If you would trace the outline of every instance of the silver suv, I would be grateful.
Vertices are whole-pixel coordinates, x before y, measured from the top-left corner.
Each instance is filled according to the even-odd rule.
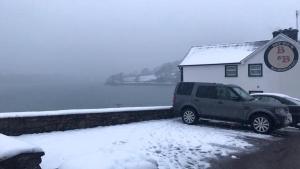
[[[262,133],[269,133],[276,129],[288,126],[292,121],[292,117],[287,106],[280,104],[265,103],[257,100],[240,87],[235,85],[228,85],[212,83],[186,82],[179,82],[175,90],[173,105],[174,111],[181,115],[183,122],[187,124],[193,124],[197,123],[200,117],[203,118],[240,122],[246,124],[250,124],[255,132]]]

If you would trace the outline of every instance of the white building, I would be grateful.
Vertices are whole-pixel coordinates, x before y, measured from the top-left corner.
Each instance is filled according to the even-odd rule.
[[[298,62],[300,44],[297,39],[298,37],[298,30],[294,29],[286,29],[273,32],[273,39],[266,41],[260,41],[235,44],[213,45],[208,46],[192,47],[187,55],[179,65],[181,72],[181,80],[185,82],[207,82],[231,84],[237,84],[250,92],[272,92],[288,94],[289,95],[300,98],[300,65]]]

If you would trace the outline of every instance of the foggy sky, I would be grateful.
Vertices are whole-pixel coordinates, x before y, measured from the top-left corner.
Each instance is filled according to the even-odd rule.
[[[0,71],[6,73],[20,73],[65,74],[81,76],[95,76],[104,78],[112,73],[133,71],[146,67],[153,67],[165,62],[182,59],[191,46],[219,43],[239,42],[272,39],[271,32],[281,28],[295,27],[295,10],[300,8],[299,0],[274,0],[270,1],[252,0],[245,1],[239,0],[209,0],[205,1],[199,0],[21,0],[0,0]]]

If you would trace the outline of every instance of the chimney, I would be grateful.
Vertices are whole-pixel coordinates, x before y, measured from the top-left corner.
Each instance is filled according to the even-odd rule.
[[[298,29],[294,29],[291,28],[282,30],[274,31],[273,34],[273,38],[282,33],[283,34],[287,36],[296,41],[298,41]]]

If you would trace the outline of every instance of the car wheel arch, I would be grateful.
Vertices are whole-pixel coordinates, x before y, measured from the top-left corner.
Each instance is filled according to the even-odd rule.
[[[263,111],[259,110],[261,111],[255,111],[251,113],[250,114],[248,117],[248,121],[250,124],[252,120],[255,116],[260,115],[264,115],[270,118],[271,121],[274,125],[275,121],[275,117],[269,112],[267,111]]]
[[[186,105],[182,106],[182,109],[181,107],[180,111],[182,114],[184,110],[189,109],[193,109],[198,115],[199,113],[198,109],[196,109],[196,107],[192,105],[188,104],[190,105]]]

